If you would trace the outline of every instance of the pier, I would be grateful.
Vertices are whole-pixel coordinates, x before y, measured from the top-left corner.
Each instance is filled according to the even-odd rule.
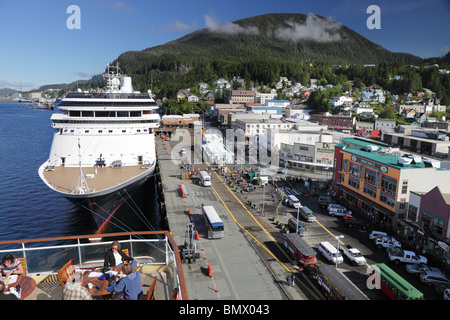
[[[280,231],[273,220],[274,214],[277,210],[285,210],[279,208],[281,199],[269,183],[265,188],[259,186],[244,196],[228,180],[231,176],[231,170],[225,166],[220,170],[212,168],[206,162],[189,168],[194,171],[207,170],[211,173],[212,186],[204,187],[187,178],[187,171],[172,161],[171,154],[172,147],[178,142],[166,141],[156,136],[156,146],[158,162],[156,170],[159,174],[159,187],[162,201],[161,207],[166,216],[169,230],[176,243],[187,255],[183,265],[189,300],[304,300],[310,298],[300,289],[299,279],[307,278],[293,267],[284,249]],[[202,205],[212,205],[224,223],[225,237],[220,239],[208,239],[206,226],[202,214]],[[287,284],[286,279],[293,273],[296,277],[296,283],[293,287]],[[252,206],[263,198],[263,191],[265,199],[265,209],[262,213],[260,204]],[[189,250],[193,236],[195,249]],[[312,296],[318,297],[317,293],[311,292]],[[194,227],[195,232],[190,229],[190,225]],[[279,215],[282,219],[285,215]]]

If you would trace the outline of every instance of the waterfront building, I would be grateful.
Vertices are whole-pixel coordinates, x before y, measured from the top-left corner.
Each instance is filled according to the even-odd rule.
[[[269,117],[269,115],[262,115],[250,114],[249,117],[236,119],[235,121],[231,122],[231,129],[243,129],[245,138],[251,138],[257,135],[266,135],[268,129],[279,130],[289,130],[295,125],[292,123],[284,122],[280,120],[267,118],[265,119],[258,119],[257,116],[265,116]],[[232,116],[236,116],[235,114],[233,115],[229,114]]]
[[[381,139],[385,143],[415,152],[422,153],[420,154],[435,156],[443,158],[446,158],[448,153],[448,148],[450,147],[449,134],[447,131],[443,131],[430,129],[417,128],[409,131],[409,134],[392,132],[383,133]]]
[[[411,191],[408,210],[407,218],[401,222],[404,227],[403,232],[404,236],[418,246],[424,248],[426,252],[440,259],[443,264],[446,271],[450,271],[450,193],[442,193],[438,185],[426,192]]]
[[[238,104],[255,103],[256,91],[252,90],[227,90],[226,93],[226,98],[228,103],[233,104]]]
[[[342,132],[352,133],[355,122],[355,117],[347,116],[336,115],[332,115],[326,114],[327,115],[312,114],[310,120],[317,122],[322,125],[327,125],[328,129],[333,130],[338,130]]]
[[[374,143],[368,143],[364,146],[348,147],[343,143],[335,146],[333,181],[334,192],[337,199],[352,209],[358,211],[377,222],[389,228],[396,228],[399,221],[405,219],[408,207],[410,191],[425,192],[436,186],[446,193],[450,193],[450,170],[442,169],[440,161],[433,159],[428,159],[416,154],[406,153],[397,148],[387,147]],[[354,142],[364,143],[362,139]]]
[[[281,143],[280,154],[279,158],[290,168],[312,171],[327,171],[333,167],[334,151],[335,144],[331,142],[322,142],[316,141],[312,143],[295,143],[291,144]],[[333,139],[331,135],[325,135],[314,133],[306,133],[309,135],[316,135],[319,137],[326,137],[328,141]]]

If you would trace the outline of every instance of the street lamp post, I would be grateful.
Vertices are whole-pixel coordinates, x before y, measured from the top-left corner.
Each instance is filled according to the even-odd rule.
[[[337,241],[337,253],[341,252],[339,251],[340,247],[340,239],[344,238],[344,235],[338,235],[340,236],[335,236],[335,238]],[[335,266],[337,270],[338,260],[338,256],[334,257],[336,258],[336,262]]]

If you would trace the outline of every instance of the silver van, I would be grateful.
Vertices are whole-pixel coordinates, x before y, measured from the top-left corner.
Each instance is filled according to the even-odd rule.
[[[295,218],[290,218],[288,222],[288,226],[291,232],[296,232],[298,226],[298,234],[302,237],[307,235],[307,231],[306,227],[303,223],[299,221]]]
[[[320,242],[318,248],[319,250],[326,259],[330,262],[334,264],[338,263],[338,264],[343,262],[343,258],[340,252],[332,245],[328,242],[324,241],[326,242]]]
[[[306,221],[310,222],[312,222],[316,221],[316,217],[313,211],[307,207],[305,206],[303,206],[299,208],[299,212],[302,218],[303,217]]]
[[[298,198],[293,195],[288,195],[288,202],[291,207],[297,208],[301,207],[301,204]]]
[[[449,285],[450,287],[450,280],[446,278],[444,274],[437,268],[431,268],[431,270],[429,271],[423,271],[420,275],[420,281],[431,286],[432,285]]]
[[[329,204],[327,208],[328,214],[332,216],[345,216],[349,214],[349,213],[346,208],[340,205],[336,204]]]

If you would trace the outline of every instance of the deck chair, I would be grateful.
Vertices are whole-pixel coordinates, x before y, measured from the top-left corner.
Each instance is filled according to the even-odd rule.
[[[151,285],[147,292],[144,300],[155,300],[155,297],[154,293],[156,286],[157,277],[155,276]]]
[[[26,259],[25,257],[21,258],[17,258],[20,262],[22,266],[24,271],[23,275],[25,276],[27,274],[27,270]]]
[[[64,265],[58,272],[58,276],[60,280],[63,287],[64,287],[68,280],[75,272],[74,264],[72,259]]]

